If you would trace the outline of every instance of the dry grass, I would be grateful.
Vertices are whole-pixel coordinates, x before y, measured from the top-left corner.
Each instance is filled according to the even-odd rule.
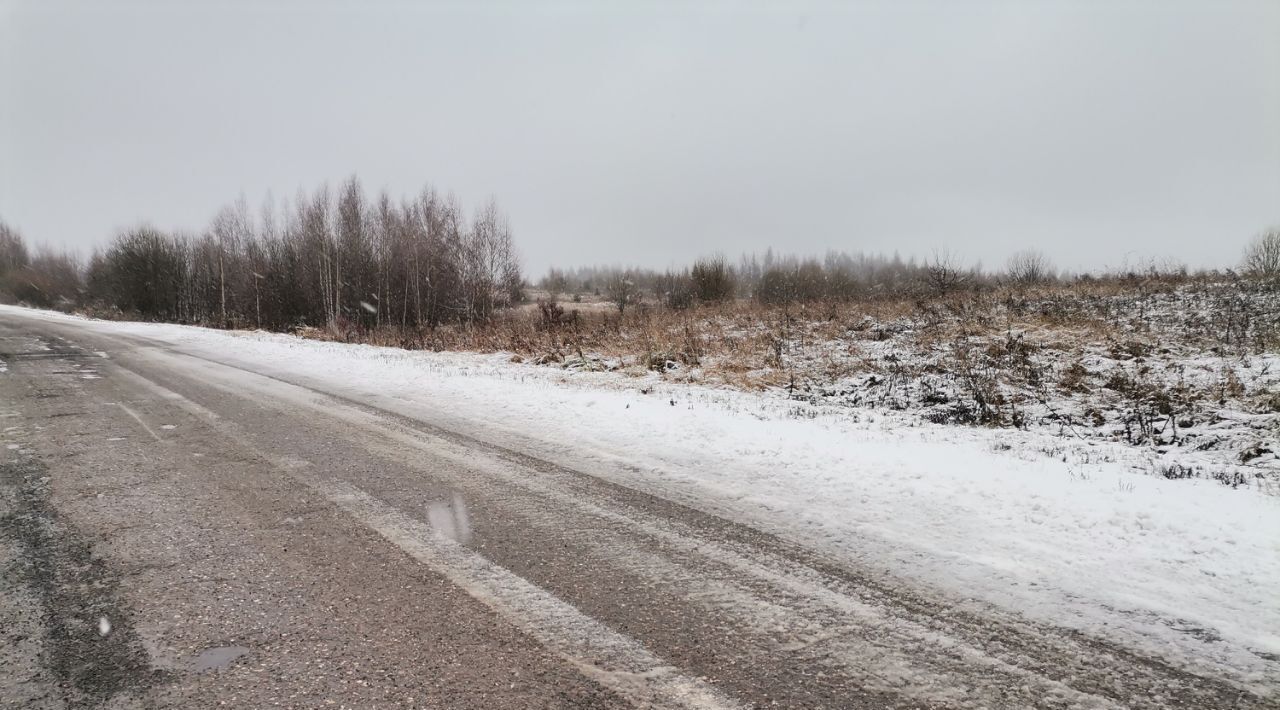
[[[512,352],[523,358],[562,363],[576,358],[619,366],[645,365],[656,370],[700,369],[702,376],[734,382],[741,374],[794,367],[797,357],[811,362],[827,379],[838,379],[861,369],[883,369],[876,359],[864,356],[865,345],[890,343],[904,352],[925,353],[953,349],[956,342],[1005,338],[1013,333],[1039,350],[1068,354],[1104,344],[1115,359],[1126,359],[1176,347],[1219,355],[1273,352],[1280,343],[1276,292],[1264,288],[1246,292],[1230,282],[1130,286],[1116,279],[1104,282],[1031,290],[997,290],[927,299],[895,299],[767,306],[748,299],[675,311],[647,303],[633,306],[622,313],[601,303],[557,303],[551,317],[537,302],[499,313],[491,323],[477,327],[445,326],[408,335],[396,329],[341,335],[310,329],[309,336],[442,351]],[[1079,368],[1068,376],[1068,388],[1079,387]]]

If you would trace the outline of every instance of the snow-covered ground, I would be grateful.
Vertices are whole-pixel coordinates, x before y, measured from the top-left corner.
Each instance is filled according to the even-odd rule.
[[[6,313],[71,322],[103,333],[148,337],[189,353],[277,375],[444,425],[755,525],[872,570],[929,584],[957,596],[1021,611],[1030,617],[1100,633],[1162,654],[1180,663],[1228,674],[1264,693],[1280,684],[1280,498],[1254,486],[1233,488],[1205,479],[1170,480],[1142,472],[1152,465],[1151,452],[1120,443],[1064,437],[1047,432],[928,424],[906,414],[797,402],[780,393],[749,393],[615,373],[576,372],[511,362],[510,356],[422,352],[311,341],[284,335],[220,331],[170,325],[92,321],[2,306]]]
[[[1039,292],[1009,291],[910,303],[899,300],[801,304],[788,311],[746,301],[682,312],[661,310],[626,321],[596,319],[571,329],[543,324],[509,339],[525,348],[531,360],[564,369],[662,371],[666,380],[748,389],[779,389],[796,401],[855,409],[909,413],[923,421],[1037,430],[1062,437],[1125,444],[1147,450],[1146,472],[1169,478],[1209,478],[1231,486],[1254,486],[1280,493],[1280,295],[1280,290],[1255,283],[1218,279],[1171,286],[1109,285],[1100,289],[1082,284]]]

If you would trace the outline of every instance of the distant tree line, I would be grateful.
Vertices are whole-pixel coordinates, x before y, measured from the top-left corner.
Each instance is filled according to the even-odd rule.
[[[301,326],[326,327],[345,333],[387,326],[415,332],[447,324],[470,326],[488,323],[499,309],[523,300],[524,282],[507,219],[492,199],[468,216],[453,196],[444,197],[429,187],[413,197],[396,202],[384,191],[371,201],[354,176],[334,191],[324,186],[277,206],[269,196],[255,217],[243,198],[219,210],[203,233],[164,231],[145,224],[123,231],[84,263],[71,254],[31,248],[15,230],[0,222],[0,299],[44,307],[83,308],[98,314],[205,325],[286,330]],[[1182,278],[1188,275],[1185,265],[1155,261],[1125,266],[1105,274],[1062,275],[1044,254],[1030,249],[1013,254],[1001,270],[987,272],[945,251],[924,259],[830,251],[820,258],[783,257],[768,249],[763,255],[746,254],[735,265],[720,254],[698,259],[688,268],[659,270],[602,266],[550,270],[538,283],[547,300],[590,298],[608,300],[621,312],[642,302],[678,309],[748,297],[768,306],[823,301],[932,297],[999,286],[1029,288],[1068,280]],[[1245,276],[1280,285],[1280,228],[1261,232],[1246,246],[1239,270]]]
[[[777,255],[770,249],[762,255],[745,254],[735,266],[720,254],[699,259],[689,268],[662,271],[613,267],[586,267],[569,270],[551,268],[538,284],[552,298],[567,296],[575,298],[588,294],[609,300],[622,309],[646,296],[670,308],[681,309],[700,303],[714,303],[748,297],[769,305],[821,301],[849,301],[880,297],[901,297],[921,293],[943,294],[979,282],[979,269],[961,267],[956,259],[945,253],[926,261],[889,256],[829,251],[822,259]],[[1023,282],[1047,282],[1055,278],[1044,257],[1037,255],[1045,267]]]
[[[334,192],[324,186],[277,208],[269,198],[255,218],[243,198],[219,211],[203,233],[167,232],[145,224],[123,231],[104,249],[95,252],[82,268],[69,256],[38,255],[31,259],[21,238],[7,227],[0,231],[0,285],[13,299],[41,306],[81,305],[149,320],[280,330],[302,325],[356,330],[392,325],[407,329],[431,328],[445,323],[476,324],[488,321],[497,309],[521,298],[523,280],[508,221],[492,199],[468,217],[455,199],[428,188],[413,198],[395,202],[385,191],[370,201],[354,176]]]
[[[690,268],[662,270],[600,266],[567,269],[551,268],[537,284],[550,299],[569,298],[577,300],[587,295],[606,299],[622,309],[645,300],[681,310],[697,303],[715,303],[737,298],[749,298],[768,305],[825,301],[850,301],[880,298],[921,298],[996,287],[1029,288],[1073,280],[1116,279],[1134,281],[1154,278],[1175,279],[1188,276],[1186,265],[1159,260],[1127,264],[1103,274],[1064,275],[1040,251],[1024,250],[1011,255],[1002,269],[987,272],[978,265],[965,265],[958,256],[943,250],[926,259],[830,251],[821,258],[780,256],[769,250],[762,255],[745,254],[735,266],[719,254],[697,260]],[[1240,266],[1240,276],[1274,282],[1280,279],[1280,227],[1259,234],[1247,245]]]
[[[905,261],[897,255],[891,257],[830,251],[821,259],[777,255],[770,249],[763,256],[752,254],[743,255],[736,266],[720,254],[698,259],[690,267],[663,271],[614,267],[583,267],[567,270],[552,268],[537,284],[553,298],[589,295],[603,297],[622,308],[646,295],[667,306],[678,309],[701,303],[716,303],[738,298],[752,298],[771,304],[799,301],[834,300],[852,300],[879,293],[901,294],[907,284],[919,281],[926,268],[914,260]]]

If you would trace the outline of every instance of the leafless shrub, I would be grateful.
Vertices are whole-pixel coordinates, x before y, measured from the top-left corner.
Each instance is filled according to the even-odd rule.
[[[551,268],[546,275],[539,282],[540,287],[546,291],[549,299],[553,301],[557,300],[560,296],[570,292],[570,283],[568,277],[562,270],[555,268]]]
[[[1028,286],[1039,285],[1050,281],[1055,278],[1056,273],[1047,256],[1040,252],[1032,250],[1024,250],[1016,253],[1009,258],[1006,267],[1006,277],[1013,283],[1020,286]]]
[[[1139,365],[1128,371],[1118,369],[1114,371],[1104,386],[1120,394],[1124,413],[1122,419],[1126,440],[1131,444],[1151,443],[1155,444],[1176,443],[1180,441],[1178,426],[1179,415],[1189,410],[1189,392],[1184,385],[1169,387],[1149,377],[1147,369]]]
[[[668,271],[661,278],[659,282],[659,290],[662,304],[672,311],[682,311],[693,306],[696,298],[695,285],[688,272],[674,272]]]
[[[0,222],[0,278],[12,271],[25,267],[29,262],[29,255],[26,243],[18,232],[3,222]]]
[[[624,271],[610,276],[605,286],[605,294],[609,301],[614,304],[620,314],[624,314],[628,306],[639,302],[640,296],[640,290],[633,274],[629,271]]]
[[[926,285],[933,294],[941,296],[955,292],[969,285],[974,279],[974,272],[961,267],[958,258],[947,251],[934,253],[932,260],[926,265],[924,275]]]
[[[1002,410],[1004,399],[1000,391],[997,371],[990,362],[973,348],[967,335],[962,333],[952,345],[947,363],[952,375],[960,385],[972,404],[972,408],[954,409],[953,420],[990,425],[999,425],[1005,421]]]
[[[1058,378],[1058,386],[1064,391],[1070,393],[1086,393],[1091,389],[1088,385],[1089,371],[1078,358],[1068,366],[1064,368]]]
[[[69,309],[79,300],[83,288],[80,265],[72,255],[41,250],[23,266],[10,269],[0,277],[0,291],[5,291],[19,302],[38,307]]]
[[[1241,266],[1243,271],[1253,277],[1268,279],[1275,279],[1280,278],[1280,227],[1273,227],[1255,237],[1246,248],[1243,257]]]
[[[732,269],[725,260],[723,256],[718,255],[711,257],[700,259],[693,266],[690,273],[690,278],[696,298],[701,302],[711,303],[728,301],[734,297],[736,288],[735,283],[736,279]]]
[[[556,330],[568,326],[576,325],[578,321],[578,310],[567,311],[554,300],[538,301],[538,307],[541,319],[539,324],[543,330]]]

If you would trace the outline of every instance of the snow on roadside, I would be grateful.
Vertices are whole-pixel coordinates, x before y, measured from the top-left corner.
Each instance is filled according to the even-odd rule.
[[[4,307],[4,312],[79,323],[107,334],[140,336],[171,344],[178,350],[281,375],[535,454],[742,520],[871,569],[925,582],[957,596],[1018,610],[1034,618],[1109,635],[1123,643],[1139,644],[1187,665],[1229,674],[1263,692],[1280,684],[1280,497],[1200,479],[1169,480],[1137,473],[1151,453],[1118,444],[1072,440],[1044,433],[926,424],[895,414],[799,404],[777,395],[746,393],[609,373],[570,372],[508,362],[508,356],[421,352],[310,341],[283,335],[227,332],[172,325],[104,322]]]

